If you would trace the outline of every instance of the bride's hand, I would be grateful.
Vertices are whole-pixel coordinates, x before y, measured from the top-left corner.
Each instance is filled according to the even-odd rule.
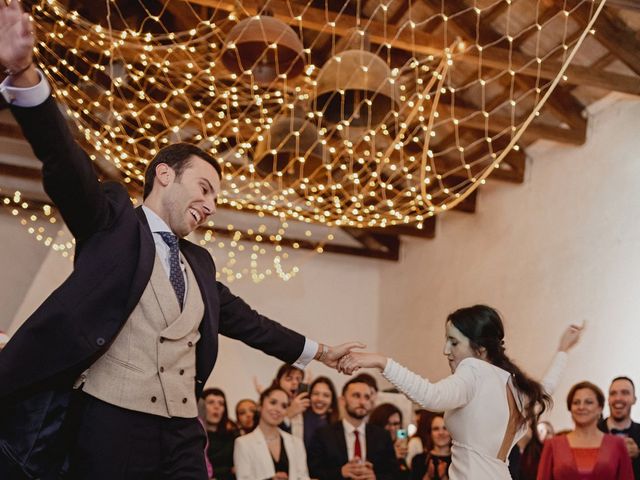
[[[338,364],[338,371],[347,374],[351,374],[360,369],[361,368],[376,368],[382,371],[385,367],[387,362],[387,357],[377,353],[357,352],[352,351],[341,358]]]

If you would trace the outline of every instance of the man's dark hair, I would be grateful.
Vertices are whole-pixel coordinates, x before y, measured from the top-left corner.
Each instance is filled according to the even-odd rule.
[[[377,392],[379,391],[378,387],[377,382],[373,376],[367,373],[359,373],[355,378],[359,379],[360,382],[368,384],[371,388]]]
[[[364,384],[368,386],[368,388],[372,386],[364,379],[362,375],[358,375],[358,376],[352,378],[347,382],[344,385],[342,389],[342,396],[344,396],[350,385],[355,384]]]
[[[180,177],[185,168],[189,166],[191,156],[195,156],[200,158],[212,165],[220,177],[222,177],[221,168],[215,158],[200,148],[192,144],[186,143],[176,143],[165,147],[160,150],[146,168],[143,195],[143,199],[146,199],[152,190],[156,174],[155,170],[158,164],[162,163],[166,164],[174,170],[178,179]]]
[[[624,380],[629,382],[632,386],[634,394],[635,394],[635,385],[631,378],[630,378],[626,376],[617,376],[619,377],[615,377],[611,382],[611,385],[615,382],[619,380]]]

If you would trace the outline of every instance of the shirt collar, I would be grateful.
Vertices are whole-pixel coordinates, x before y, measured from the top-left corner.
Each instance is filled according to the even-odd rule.
[[[346,420],[344,419],[342,420],[344,429],[348,434],[352,434],[352,433],[357,430],[361,435],[363,439],[366,429],[366,422],[363,421],[360,425],[360,426],[356,428]]]
[[[141,205],[147,219],[150,229],[153,233],[162,232],[168,232],[173,233],[165,221],[160,218],[154,211],[145,205]]]

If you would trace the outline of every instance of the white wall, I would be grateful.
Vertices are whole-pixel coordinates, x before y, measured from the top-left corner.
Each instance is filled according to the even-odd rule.
[[[323,254],[314,256],[300,267],[301,272],[288,282],[272,279],[256,284],[246,281],[231,285],[232,291],[243,298],[260,312],[322,343],[336,344],[352,340],[362,341],[372,348],[378,348],[377,326],[380,290],[380,262],[341,255]],[[251,376],[255,375],[264,387],[272,380],[281,362],[249,348],[239,342],[221,337],[220,353],[217,363],[208,385],[221,387],[227,392],[231,406],[242,397],[256,398]],[[346,378],[314,361],[308,369],[314,376],[328,375],[340,389]]]
[[[640,210],[640,100],[613,95],[592,106],[587,144],[579,148],[541,142],[529,148],[528,177],[523,185],[495,183],[480,191],[477,214],[468,216],[450,214],[442,217],[436,239],[432,242],[410,241],[404,250],[400,264],[383,266],[380,330],[383,350],[426,376],[439,378],[447,374],[448,368],[442,354],[445,315],[459,307],[483,302],[499,309],[506,320],[508,353],[533,375],[541,376],[556,347],[559,334],[568,323],[587,321],[587,329],[582,342],[573,353],[569,366],[555,396],[556,407],[550,419],[562,428],[571,425],[565,406],[566,394],[571,384],[584,379],[593,381],[605,389],[613,375],[626,374],[640,382],[640,365],[637,360],[637,340],[640,336],[640,225],[638,214]]]

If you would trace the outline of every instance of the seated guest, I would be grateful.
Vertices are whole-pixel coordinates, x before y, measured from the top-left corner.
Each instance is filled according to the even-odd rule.
[[[631,409],[636,402],[635,387],[633,382],[630,378],[622,376],[614,379],[609,388],[608,400],[610,415],[607,419],[603,420],[598,424],[601,431],[623,437],[632,463],[635,479],[640,480],[640,424],[632,421],[631,416]]]
[[[408,440],[406,436],[406,430],[404,430],[404,437],[399,437],[398,434],[402,429],[403,423],[402,413],[398,407],[390,403],[384,403],[377,406],[372,412],[368,421],[372,425],[376,425],[388,431],[393,444],[400,474],[398,478],[403,479],[409,477],[409,467],[407,463],[406,458],[408,451]]]
[[[516,444],[512,449],[509,455],[509,469],[513,480],[536,480],[538,469],[544,441],[553,437],[554,431],[550,423],[546,421],[542,421],[537,424],[535,431],[529,427],[526,433]]]
[[[436,413],[429,415],[425,415],[425,419],[430,420],[428,433],[423,444],[425,448],[423,452],[413,457],[411,464],[411,480],[448,480],[448,470],[451,463],[451,447],[452,439],[446,427],[442,413]]]
[[[237,403],[235,408],[236,416],[236,423],[239,429],[239,433],[243,435],[252,431],[256,425],[256,416],[257,406],[256,402],[250,399],[242,399]]]
[[[370,411],[372,403],[370,386],[358,377],[354,377],[344,385],[340,401],[344,411],[343,420],[318,429],[312,440],[308,453],[309,470],[312,477],[321,480],[341,480],[345,478],[355,478],[365,480],[387,480],[397,478],[398,470],[392,443],[388,432],[378,426],[369,424],[364,421]]]
[[[212,478],[219,480],[231,480],[235,479],[233,472],[234,441],[239,435],[239,431],[233,422],[229,420],[226,398],[224,392],[217,388],[210,388],[204,390],[201,397],[204,402],[204,422],[208,439],[207,457],[213,468],[213,473]]]
[[[544,443],[544,441],[551,438],[555,435],[555,431],[551,423],[547,421],[540,421],[537,425],[537,434],[540,441]]]
[[[509,470],[513,480],[534,480],[537,478],[538,468],[543,447],[543,443],[539,437],[537,427],[535,431],[530,426],[523,436],[512,449],[509,455]]]
[[[420,408],[415,411],[415,419],[416,431],[410,438],[408,444],[407,464],[411,465],[413,457],[424,452],[425,446],[429,441],[429,436],[431,429],[431,422],[435,414],[424,409]]]
[[[574,429],[565,435],[556,436],[545,442],[538,470],[537,480],[633,480],[632,466],[623,439],[600,431],[597,426],[602,414],[605,400],[603,392],[595,385],[589,382],[582,382],[572,386],[567,398],[567,405],[574,423]]]
[[[309,391],[310,407],[303,414],[303,438],[306,449],[310,447],[311,441],[317,429],[326,425],[339,421],[339,411],[336,391],[332,381],[326,377],[318,377],[311,383]]]
[[[283,431],[279,427],[289,406],[289,396],[284,390],[276,386],[271,386],[261,394],[259,404],[260,413],[257,427],[251,432],[243,436],[238,437],[235,442],[234,461],[236,468],[236,475],[238,480],[255,480],[272,479],[309,480],[305,449],[302,441]]]
[[[292,434],[301,439],[303,438],[303,423],[302,414],[306,411],[309,406],[309,396],[307,391],[300,391],[304,376],[303,370],[288,364],[283,364],[279,369],[271,385],[280,388],[287,393],[289,400],[289,406],[285,417],[280,427],[287,432]]]

